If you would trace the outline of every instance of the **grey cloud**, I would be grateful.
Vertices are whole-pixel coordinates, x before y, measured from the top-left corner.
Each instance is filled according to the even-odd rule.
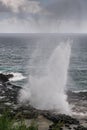
[[[0,2],[0,13],[5,12],[10,12],[12,10],[1,3],[3,2]]]
[[[2,4],[3,1],[6,2],[10,0],[0,0],[1,1],[0,4],[0,12],[1,12],[0,16],[0,20],[1,24],[0,27],[2,27],[2,25],[6,26],[6,22],[9,27],[11,26],[14,31],[14,25],[16,30],[16,24],[17,26],[17,27],[23,28],[24,31],[26,32],[27,29],[27,32],[31,30],[31,32],[68,32],[72,32],[76,31],[79,32],[80,28],[83,29],[83,33],[84,32],[87,25],[86,18],[87,20],[87,15],[86,17],[87,11],[87,0],[44,0],[44,3],[43,0],[23,0],[19,0],[20,2],[23,1],[24,3],[24,4],[22,3],[18,4],[16,8],[16,3],[8,6],[4,4]],[[31,8],[30,10],[29,1],[31,3]],[[3,11],[5,15],[3,18],[3,13],[2,13]],[[15,7],[12,9],[13,5]],[[11,1],[14,3],[14,0]],[[13,10],[16,9],[17,9],[17,11]],[[27,5],[26,3],[27,1]],[[35,2],[33,3],[31,2]],[[1,20],[2,18],[2,22]],[[84,29],[83,27],[84,25]]]
[[[44,18],[44,15],[50,18],[55,19],[65,19],[69,20],[69,19],[73,20],[74,19],[81,20],[82,18],[86,18],[87,16],[86,17],[87,7],[87,0],[48,0],[44,0],[44,3],[43,0],[19,0],[19,2],[16,2],[16,0],[15,1],[14,3],[14,0],[12,0],[12,4],[9,4],[9,0],[4,0],[0,0],[0,12],[4,12],[11,13],[18,15],[19,13],[20,17],[22,17],[27,16],[29,13],[38,15],[39,14],[43,16]],[[8,3],[6,2],[8,1]]]
[[[51,0],[50,4],[46,7],[46,11],[47,9],[51,14],[51,16],[55,17],[53,18],[66,19],[72,19],[70,20],[75,19],[82,19],[80,18],[85,17],[87,10],[87,1],[85,0],[81,1],[83,0]]]
[[[2,6],[6,6],[6,8],[8,8],[13,12],[18,13],[23,11],[24,12],[34,13],[38,13],[41,9],[39,1],[29,0],[0,0],[1,6],[2,9]],[[4,11],[4,10],[3,9],[3,11]]]

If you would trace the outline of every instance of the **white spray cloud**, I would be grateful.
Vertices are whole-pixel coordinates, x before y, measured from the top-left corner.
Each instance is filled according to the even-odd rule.
[[[65,42],[60,44],[54,49],[53,53],[49,59],[48,62],[47,69],[43,71],[46,71],[46,75],[42,76],[39,77],[38,75],[33,77],[33,76],[30,75],[29,78],[29,82],[27,86],[22,90],[21,89],[20,96],[20,101],[23,103],[25,103],[29,101],[31,105],[32,105],[36,108],[44,110],[57,110],[59,112],[67,114],[70,114],[70,110],[69,105],[67,101],[67,97],[65,93],[67,79],[67,75],[69,66],[70,57],[71,49],[70,45],[71,43],[67,41],[65,45]],[[37,48],[38,50],[36,51],[39,51],[39,49]]]

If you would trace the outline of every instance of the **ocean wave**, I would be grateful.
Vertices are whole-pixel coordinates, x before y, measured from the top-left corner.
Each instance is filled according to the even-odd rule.
[[[87,92],[87,88],[86,90],[82,90],[72,91],[74,93],[82,93]]]
[[[24,79],[26,79],[26,77],[22,75],[22,74],[17,72],[17,73],[12,72],[8,74],[13,74],[14,77],[13,77],[8,80],[16,82],[14,81],[20,81]]]
[[[13,76],[13,77],[8,79],[11,81],[15,81],[13,82],[17,81],[20,81],[27,78],[25,76],[24,77],[22,73],[16,72],[8,72],[0,71],[0,73],[7,74],[5,75],[10,74],[14,75]]]
[[[72,115],[78,117],[76,116],[83,117],[87,117],[87,112],[72,112]]]

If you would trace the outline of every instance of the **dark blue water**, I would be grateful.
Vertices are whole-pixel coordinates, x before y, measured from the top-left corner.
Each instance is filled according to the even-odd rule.
[[[0,71],[7,73],[5,72],[11,73],[9,72],[19,73],[23,75],[23,76],[27,78],[29,75],[44,74],[44,70],[46,66],[48,60],[54,49],[62,42],[69,40],[67,39],[72,40],[72,52],[70,62],[70,64],[68,76],[68,81],[67,85],[69,89],[76,90],[87,90],[87,35],[83,34],[72,34],[68,35],[62,34],[64,35],[58,34],[8,34],[10,35],[5,34],[1,34],[0,37]],[[23,79],[19,81],[21,82],[23,86],[26,82],[27,84],[27,79]],[[16,81],[15,84],[20,83]]]
[[[72,51],[70,63],[69,74],[71,78],[72,82],[71,80],[71,85],[72,89],[80,91],[78,90],[87,90],[87,35],[83,34],[81,35],[79,35],[73,36],[73,40]]]

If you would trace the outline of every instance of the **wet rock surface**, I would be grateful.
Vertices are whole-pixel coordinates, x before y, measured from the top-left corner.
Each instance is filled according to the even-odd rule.
[[[0,76],[0,81],[1,83],[5,83],[5,82],[9,81],[8,77],[5,75],[1,73]]]
[[[87,100],[87,92],[76,92],[68,91],[67,93],[69,97],[69,101],[71,101],[72,99],[72,101],[77,99],[78,100]]]
[[[64,114],[58,114],[58,115],[50,113],[43,113],[44,116],[48,119],[52,121],[53,123],[57,123],[62,122],[65,124],[72,124],[79,125],[79,121],[76,119]]]
[[[5,83],[9,81],[9,79],[13,77],[13,74],[4,74],[0,73],[0,81],[1,83]]]
[[[74,129],[76,130],[87,130],[87,128],[83,126],[78,126],[78,127]]]
[[[87,113],[87,92],[76,92],[68,91],[67,93],[68,97],[68,101],[73,107],[72,106],[73,111],[77,112],[78,113],[83,113],[85,115],[87,115],[87,114],[84,113]]]
[[[0,114],[2,114],[5,109],[9,109],[11,113],[11,115],[16,116],[14,115],[18,114],[17,116],[19,119],[22,115],[24,118],[33,119],[31,118],[36,118],[38,113],[38,111],[28,104],[29,105],[24,104],[20,104],[18,101],[18,99],[19,93],[22,88],[22,87],[12,84],[9,80],[9,78],[13,76],[14,75],[7,74],[9,75],[1,74],[0,75]]]

